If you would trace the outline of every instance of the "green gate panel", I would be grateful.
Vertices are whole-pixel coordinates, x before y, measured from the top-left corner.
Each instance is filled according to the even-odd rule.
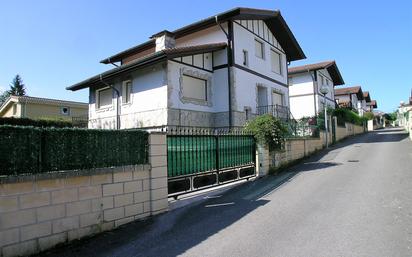
[[[255,141],[253,136],[247,135],[167,135],[167,146],[168,176],[173,177],[196,174],[227,168],[245,165],[254,163],[255,153]]]

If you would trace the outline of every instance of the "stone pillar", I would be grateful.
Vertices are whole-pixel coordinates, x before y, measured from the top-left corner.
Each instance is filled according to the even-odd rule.
[[[150,210],[151,216],[168,210],[168,195],[167,172],[167,150],[166,133],[155,133],[150,133],[149,140],[149,162],[151,165],[151,170],[149,179],[150,195],[151,205]]]
[[[259,144],[257,145],[256,158],[256,171],[258,175],[258,177],[262,177],[268,175],[269,171],[270,163],[270,157],[269,150],[267,146],[263,146]]]

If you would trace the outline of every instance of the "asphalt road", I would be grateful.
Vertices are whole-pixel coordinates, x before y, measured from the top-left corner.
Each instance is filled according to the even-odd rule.
[[[351,138],[335,146],[328,152],[322,153],[290,169],[280,176],[273,176],[246,183],[221,194],[142,222],[137,222],[114,231],[78,243],[54,250],[41,256],[156,256],[188,256],[215,257],[226,256],[321,257],[325,256],[332,257],[352,256],[361,257],[412,257],[412,142],[401,130],[387,129]]]

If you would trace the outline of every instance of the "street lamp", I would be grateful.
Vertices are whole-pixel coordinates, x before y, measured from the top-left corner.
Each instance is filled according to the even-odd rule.
[[[328,148],[328,129],[327,116],[326,99],[326,93],[327,95],[329,91],[329,87],[325,85],[322,85],[320,89],[320,93],[324,96],[324,104],[323,102],[324,108],[324,118],[325,122],[326,144],[326,148]]]

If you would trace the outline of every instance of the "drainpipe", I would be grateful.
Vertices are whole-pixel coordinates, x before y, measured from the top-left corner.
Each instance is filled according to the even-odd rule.
[[[100,79],[101,83],[102,83],[107,86],[113,89],[116,93],[116,129],[119,130],[120,128],[120,110],[119,105],[120,91],[113,86],[107,83],[103,80],[102,75],[100,75]]]
[[[233,124],[232,117],[232,112],[231,85],[232,87],[231,78],[231,71],[230,67],[232,66],[232,43],[229,26],[230,26],[230,21],[228,21],[228,28],[229,32],[226,32],[219,21],[218,16],[214,16],[217,24],[225,35],[226,35],[227,39],[227,62],[228,66],[227,70],[228,82],[228,98],[229,122],[229,129],[231,129]]]

